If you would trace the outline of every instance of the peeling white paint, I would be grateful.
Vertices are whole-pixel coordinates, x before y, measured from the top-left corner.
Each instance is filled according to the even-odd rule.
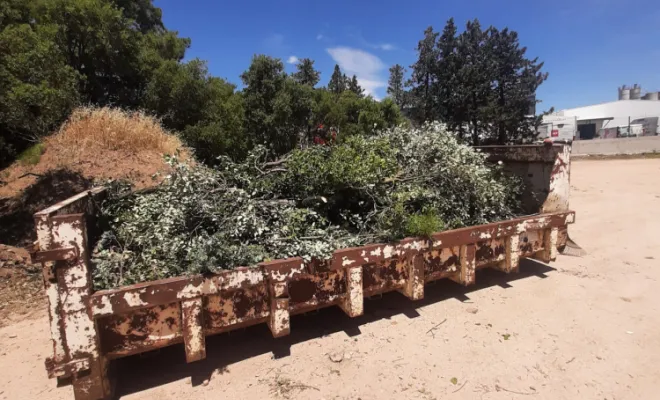
[[[395,250],[393,246],[387,245],[383,248],[383,254],[384,258],[388,259],[392,257],[394,250]]]
[[[349,257],[344,256],[343,258],[342,256],[342,265],[343,267],[350,266],[350,265],[355,263],[357,261],[347,258]]]
[[[134,293],[133,292],[129,292],[125,293],[123,297],[129,307],[137,307],[148,306],[149,304],[142,300],[140,296],[140,295],[145,293],[147,289],[143,289],[138,292]]]
[[[356,317],[363,314],[363,304],[364,300],[363,293],[363,284],[362,267],[347,268],[346,282],[347,280],[347,293],[344,298],[341,305],[343,310],[351,317]]]
[[[200,297],[199,299],[184,301],[181,303],[182,313],[182,317],[184,325],[183,328],[185,331],[184,337],[186,354],[186,358],[188,362],[195,361],[205,358],[205,339],[202,325],[199,323],[202,310],[202,301]]]
[[[93,357],[98,357],[98,352],[96,347],[95,332],[95,327],[93,321],[86,312],[86,310],[78,312],[73,312],[65,315],[65,333],[68,347],[71,354],[79,352],[89,353]]]
[[[109,315],[113,314],[112,304],[111,303],[110,298],[105,295],[100,297],[100,305],[94,305],[92,308],[92,313],[96,316]]]
[[[382,253],[381,248],[382,247],[377,247],[376,249],[371,251],[370,254],[371,256],[380,257]]]
[[[64,357],[65,355],[60,329],[59,322],[61,317],[58,310],[59,300],[58,285],[53,283],[46,286],[46,294],[48,299],[49,305],[50,327],[51,339],[54,351],[53,358],[54,360],[58,360]]]

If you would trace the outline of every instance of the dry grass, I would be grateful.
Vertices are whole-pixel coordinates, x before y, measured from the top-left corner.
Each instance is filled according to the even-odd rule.
[[[195,162],[178,137],[165,130],[157,119],[140,112],[124,111],[120,109],[83,107],[75,110],[70,117],[55,134],[45,139],[43,143],[43,154],[32,163],[16,162],[1,173],[6,184],[0,187],[0,199],[18,196],[40,176],[44,176],[55,170],[67,170],[100,183],[113,179],[120,179],[129,181],[138,189],[155,185],[160,182],[170,169],[164,160],[164,155],[177,155],[182,161]]]
[[[132,112],[119,109],[106,107],[102,108],[83,107],[74,110],[68,121],[64,123],[59,132],[47,140],[47,147],[59,147],[64,154],[68,148],[73,155],[91,150],[98,151],[108,150],[133,152],[152,151],[163,154],[176,154],[183,146],[181,142],[176,136],[169,133],[163,128],[158,120],[141,112]]]

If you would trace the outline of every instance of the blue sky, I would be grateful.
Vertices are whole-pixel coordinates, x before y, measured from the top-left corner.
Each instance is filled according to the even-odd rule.
[[[483,26],[507,27],[518,32],[522,45],[528,47],[528,57],[540,57],[551,77],[538,90],[539,111],[553,106],[559,109],[616,100],[616,88],[623,84],[640,83],[644,90],[660,90],[660,0],[557,0],[552,2],[527,0],[397,1],[334,0],[330,1],[308,0],[215,1],[211,0],[156,0],[155,4],[163,9],[163,18],[168,28],[192,39],[192,46],[186,58],[200,58],[208,61],[210,73],[240,85],[240,75],[248,66],[253,54],[262,53],[281,58],[289,71],[295,71],[294,57],[315,59],[315,65],[322,73],[321,84],[326,84],[336,62],[348,73],[357,75],[363,87],[377,98],[385,97],[389,67],[397,62],[407,67],[416,60],[415,48],[425,28],[430,25],[440,32],[447,19],[453,17],[461,29],[467,20],[478,18]]]

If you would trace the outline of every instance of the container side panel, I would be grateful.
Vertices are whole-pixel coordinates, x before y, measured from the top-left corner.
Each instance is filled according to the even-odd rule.
[[[390,291],[401,288],[405,284],[408,277],[408,270],[405,263],[401,260],[395,259],[383,261],[376,264],[371,264],[363,266],[363,282],[365,295]]]
[[[106,316],[97,319],[97,325],[99,329],[101,348],[104,353],[114,357],[139,353],[161,347],[181,341],[182,335],[181,313],[179,303],[172,303],[167,305],[163,305],[122,314]]]
[[[289,281],[288,288],[289,297],[290,301],[289,305],[292,312],[298,309],[310,305],[321,305],[335,303],[340,297],[346,293],[345,270],[339,270],[325,273],[309,274],[302,274]]]
[[[216,330],[230,326],[235,325],[243,324],[251,320],[263,318],[268,316],[270,305],[265,284],[261,284],[256,286],[238,290],[223,292],[216,295],[207,296],[205,304],[206,314],[205,322],[207,330]]]

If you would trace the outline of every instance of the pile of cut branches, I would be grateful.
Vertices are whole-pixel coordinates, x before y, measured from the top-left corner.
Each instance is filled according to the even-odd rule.
[[[95,246],[93,257],[96,266],[94,276],[97,289],[117,286],[175,276],[209,272],[251,265],[267,260],[299,256],[305,259],[328,259],[335,249],[377,242],[397,240],[406,236],[427,236],[437,231],[511,218],[519,212],[520,181],[503,173],[500,166],[488,164],[483,153],[458,142],[441,124],[430,124],[418,129],[396,128],[374,137],[351,137],[339,144],[328,146],[315,146],[291,152],[279,160],[269,161],[265,149],[257,148],[241,163],[222,157],[217,168],[192,167],[170,159],[174,172],[164,183],[152,190],[112,196],[104,204],[103,213],[111,225]]]

